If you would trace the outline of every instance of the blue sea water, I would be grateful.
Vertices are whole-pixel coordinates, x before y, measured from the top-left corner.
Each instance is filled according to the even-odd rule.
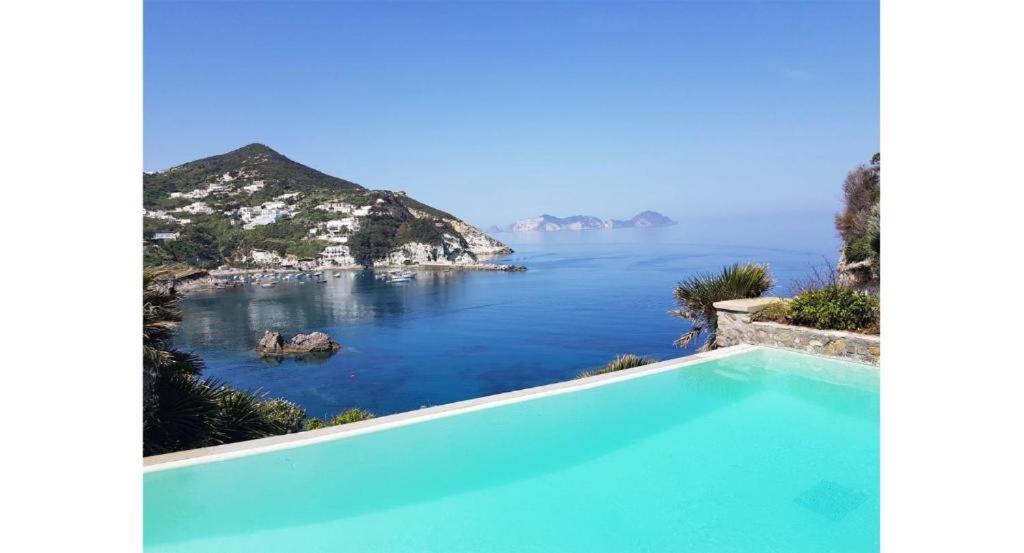
[[[698,220],[669,228],[541,233],[498,233],[516,252],[501,261],[529,266],[527,273],[419,271],[414,282],[389,284],[375,280],[370,272],[346,271],[324,284],[285,282],[274,288],[251,287],[194,293],[183,302],[184,319],[176,345],[199,354],[208,366],[203,373],[242,388],[261,390],[274,397],[284,397],[306,408],[310,416],[328,416],[351,407],[360,407],[381,415],[570,379],[583,370],[602,365],[619,354],[630,353],[666,359],[693,353],[671,345],[690,325],[668,314],[674,307],[673,284],[695,273],[719,270],[724,264],[751,261],[768,263],[779,284],[775,293],[785,294],[793,280],[807,275],[813,266],[836,259],[837,246],[829,214]],[[325,359],[260,360],[254,349],[264,330],[275,329],[287,335],[323,330],[344,346],[341,351]]]
[[[761,349],[609,384],[298,447],[147,473],[144,477],[144,539],[146,551],[173,552],[538,552],[865,553],[879,550],[879,404],[877,368],[777,350]]]

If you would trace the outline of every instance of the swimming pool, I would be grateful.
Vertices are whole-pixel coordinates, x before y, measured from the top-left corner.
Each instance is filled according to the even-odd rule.
[[[740,346],[696,359],[677,360],[622,373],[380,419],[366,423],[217,449],[218,454],[149,464],[144,475],[144,540],[146,551],[357,551],[361,552],[664,551],[726,552],[877,551],[879,547],[879,419],[878,370],[872,367],[771,349]]]

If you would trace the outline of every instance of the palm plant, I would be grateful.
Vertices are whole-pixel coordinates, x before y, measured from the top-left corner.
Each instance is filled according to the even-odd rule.
[[[657,362],[657,360],[651,358],[638,356],[634,354],[627,354],[618,356],[612,361],[600,368],[581,372],[576,378],[583,378],[638,367]]]
[[[674,295],[681,308],[671,312],[675,316],[691,321],[691,329],[679,337],[673,344],[679,347],[686,347],[697,337],[704,335],[705,340],[698,351],[706,351],[716,348],[717,330],[717,316],[713,303],[733,299],[760,297],[775,285],[766,265],[749,263],[745,265],[736,264],[723,268],[720,274],[703,273],[692,277],[677,284]]]

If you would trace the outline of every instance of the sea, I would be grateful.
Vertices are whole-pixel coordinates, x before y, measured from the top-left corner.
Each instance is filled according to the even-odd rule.
[[[790,295],[793,284],[837,260],[839,244],[828,212],[721,217],[694,216],[675,226],[656,228],[494,234],[514,249],[512,254],[492,261],[528,266],[526,273],[452,270],[419,270],[411,282],[387,283],[375,278],[373,270],[326,272],[327,283],[285,281],[272,288],[248,287],[192,292],[182,301],[183,319],[176,337],[176,347],[197,353],[205,363],[204,375],[237,387],[288,399],[305,408],[309,417],[327,417],[354,406],[382,415],[567,380],[627,352],[662,360],[693,354],[698,344],[679,349],[672,342],[691,327],[688,322],[672,316],[674,284],[693,275],[718,271],[728,263],[766,262],[777,283],[772,295]],[[285,336],[322,330],[343,346],[334,355],[276,359],[261,358],[254,349],[265,330],[277,330]]]

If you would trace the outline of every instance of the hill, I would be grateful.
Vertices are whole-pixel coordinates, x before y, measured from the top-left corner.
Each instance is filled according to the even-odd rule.
[[[263,144],[251,144],[233,151],[197,160],[143,176],[145,260],[147,264],[184,263],[199,267],[212,267],[226,264],[241,267],[266,266],[298,267],[303,266],[405,265],[426,263],[474,264],[482,257],[511,253],[508,247],[451,214],[418,201],[401,192],[371,190],[353,182],[329,175],[289,159]]]
[[[506,228],[512,232],[520,232],[539,231],[544,232],[570,230],[586,230],[616,228],[643,228],[676,225],[674,221],[665,216],[653,211],[644,211],[627,220],[604,220],[593,216],[579,215],[561,218],[545,214],[538,217],[519,220]]]

